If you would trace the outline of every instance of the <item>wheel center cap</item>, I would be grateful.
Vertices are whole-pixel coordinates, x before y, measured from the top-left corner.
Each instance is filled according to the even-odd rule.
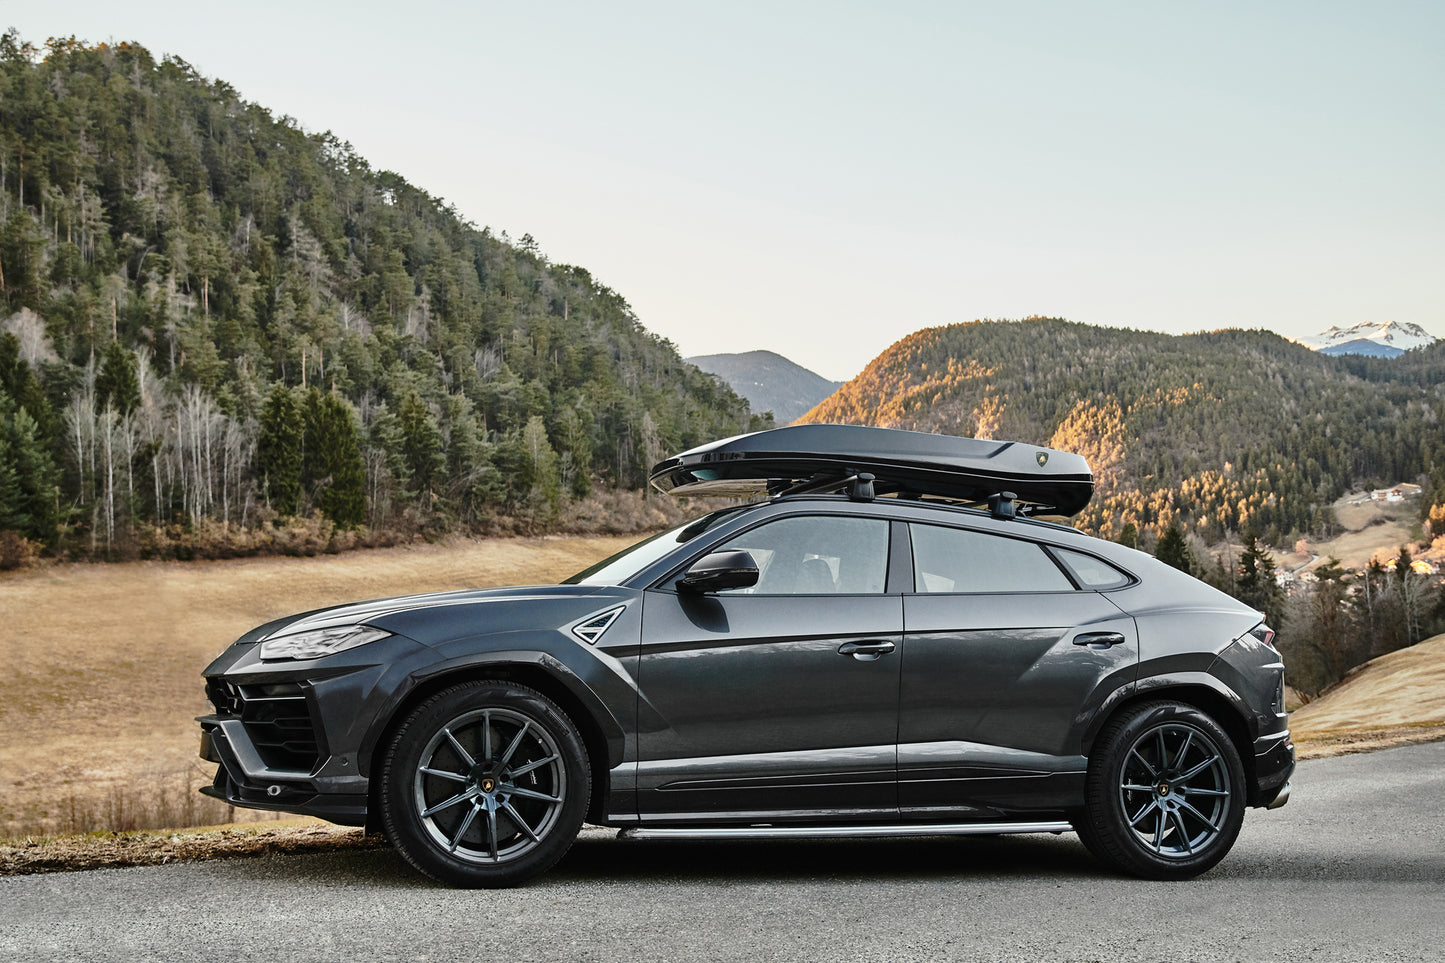
[[[1157,788],[1158,795],[1162,797],[1168,796],[1171,791],[1170,785],[1166,782],[1161,782]]]
[[[493,793],[497,787],[497,782],[493,777],[487,776],[481,779],[479,783],[479,787],[483,793]]]

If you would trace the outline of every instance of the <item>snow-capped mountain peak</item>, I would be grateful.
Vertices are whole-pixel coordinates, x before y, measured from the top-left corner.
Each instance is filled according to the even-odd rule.
[[[1347,327],[1333,326],[1321,334],[1296,339],[1298,343],[1317,351],[1328,354],[1363,354],[1393,356],[1414,348],[1429,345],[1439,340],[1416,324],[1407,322],[1388,321],[1384,322],[1363,322]]]

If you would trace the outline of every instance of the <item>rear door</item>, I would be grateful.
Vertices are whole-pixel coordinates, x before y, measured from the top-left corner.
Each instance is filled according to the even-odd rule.
[[[703,595],[682,594],[671,582],[648,591],[645,596],[640,667],[639,806],[642,821],[896,818],[895,745],[903,619],[901,596],[886,594],[890,525],[882,519],[819,514],[778,517],[712,548],[749,550],[760,567],[760,581],[754,587]]]
[[[1111,692],[1134,681],[1139,658],[1135,624],[1098,589],[1129,584],[1129,578],[1101,561],[1078,553],[1059,553],[1029,539],[957,527],[910,524],[915,592],[905,596],[899,727],[899,797],[903,817],[990,815],[1000,810],[1061,808],[1080,800],[1085,763],[1076,741],[1083,723]]]

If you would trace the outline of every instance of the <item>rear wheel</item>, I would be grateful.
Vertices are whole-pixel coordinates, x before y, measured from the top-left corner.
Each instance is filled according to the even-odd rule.
[[[576,728],[561,709],[537,691],[507,682],[476,682],[444,690],[415,708],[393,736],[382,767],[381,817],[387,836],[415,867],[441,881],[468,887],[509,887],[548,870],[566,852],[577,835],[589,800],[590,776],[586,754]]]
[[[1195,707],[1173,701],[1148,703],[1129,709],[1104,727],[1088,766],[1085,810],[1073,820],[1080,838],[1097,858],[1125,872],[1152,879],[1187,879],[1209,870],[1227,854],[1240,831],[1245,805],[1244,772],[1234,743],[1214,719]]]

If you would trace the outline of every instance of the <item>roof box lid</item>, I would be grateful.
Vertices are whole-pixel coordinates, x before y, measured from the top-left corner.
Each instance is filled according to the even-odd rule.
[[[1086,506],[1093,493],[1093,475],[1081,455],[1015,442],[985,440],[902,430],[840,425],[798,425],[732,437],[694,448],[659,463],[649,475],[653,486],[672,495],[750,497],[766,493],[777,494],[795,486],[837,478],[840,485],[851,476],[865,472],[874,475],[877,493],[928,496],[980,502],[1002,492],[1012,492],[1017,501],[1037,507],[1040,513],[1074,515]]]

